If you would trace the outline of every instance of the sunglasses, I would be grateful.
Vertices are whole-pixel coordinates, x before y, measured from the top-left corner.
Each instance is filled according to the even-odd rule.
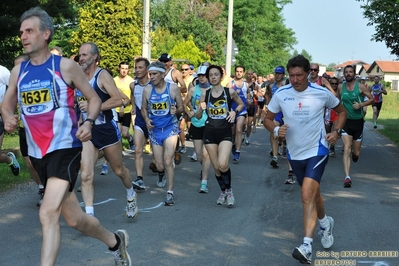
[[[181,69],[181,71],[188,71],[190,69],[188,68],[184,68],[186,69]]]
[[[338,85],[338,83],[329,83],[332,85]]]
[[[312,69],[311,67],[310,71],[314,71],[315,72],[319,71],[319,69]]]

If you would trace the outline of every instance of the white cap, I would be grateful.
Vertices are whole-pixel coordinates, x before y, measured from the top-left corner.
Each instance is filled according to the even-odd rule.
[[[363,76],[362,75],[361,80],[366,80],[366,78],[367,77]]]
[[[201,66],[198,68],[197,75],[205,75],[207,70],[207,66]]]

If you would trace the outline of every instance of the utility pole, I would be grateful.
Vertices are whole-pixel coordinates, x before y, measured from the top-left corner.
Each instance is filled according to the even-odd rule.
[[[229,0],[228,15],[228,21],[227,36],[226,55],[226,74],[229,78],[231,74],[232,45],[232,40],[233,20],[233,6],[234,0]]]
[[[150,14],[150,0],[144,0],[144,4],[143,21],[143,30],[142,49],[142,57],[147,58],[150,62],[151,60],[151,46],[150,27],[150,18],[149,20]]]

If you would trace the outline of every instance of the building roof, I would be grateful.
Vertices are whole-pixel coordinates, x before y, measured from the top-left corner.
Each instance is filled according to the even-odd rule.
[[[347,61],[343,63],[339,64],[333,67],[336,68],[342,68],[348,65],[352,65],[363,64],[361,65],[367,64],[367,63],[361,60],[349,60],[351,61]]]
[[[388,72],[399,73],[399,61],[387,61],[377,60],[372,63],[372,65],[367,69],[367,73],[370,73],[374,68],[376,65],[380,68],[382,72],[386,73]]]

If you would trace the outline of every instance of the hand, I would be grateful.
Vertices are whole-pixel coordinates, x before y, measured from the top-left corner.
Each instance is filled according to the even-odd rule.
[[[281,137],[285,137],[287,133],[287,131],[289,127],[287,124],[283,124],[285,125],[280,126],[278,133],[278,136]]]
[[[175,115],[177,110],[176,105],[171,105],[170,109],[170,113],[173,115]]]
[[[199,106],[200,111],[201,110],[205,110],[206,108],[206,103],[205,102],[201,102]]]
[[[335,145],[339,137],[338,133],[335,131],[331,133],[327,133],[325,139],[326,137],[327,142],[332,145]]]
[[[79,107],[82,112],[87,112],[88,108],[88,102],[86,101],[82,101],[78,102]]]
[[[229,113],[229,114],[226,119],[228,122],[233,123],[235,121],[236,113],[235,111],[231,111],[227,113]]]
[[[91,138],[91,131],[92,127],[90,123],[86,122],[87,123],[83,123],[78,129],[77,134],[76,132],[76,137],[82,141],[83,142],[89,141]]]
[[[7,132],[11,133],[16,130],[16,129],[18,125],[18,119],[19,119],[18,115],[13,115],[13,116],[6,118],[8,119],[4,121],[4,128]]]
[[[357,110],[361,108],[361,106],[362,108],[361,103],[355,102],[353,104],[353,109]]]
[[[131,115],[136,115],[136,111],[135,108],[132,108],[131,113]]]
[[[191,119],[195,114],[196,113],[192,110],[190,110],[187,114]]]
[[[148,130],[152,130],[154,127],[152,124],[152,120],[148,119],[146,123],[146,126]]]

